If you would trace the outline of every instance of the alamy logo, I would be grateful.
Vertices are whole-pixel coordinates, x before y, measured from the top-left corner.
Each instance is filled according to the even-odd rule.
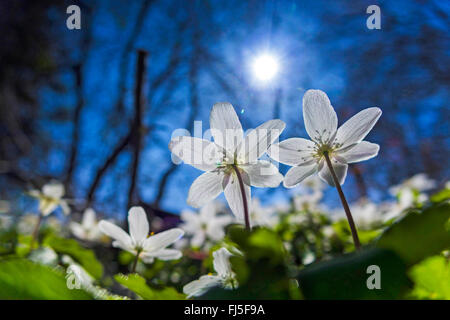
[[[79,6],[75,5],[69,5],[71,6],[67,7],[66,13],[71,15],[67,18],[66,23],[66,25],[69,30],[77,29],[81,29],[81,11]]]
[[[66,276],[66,284],[69,290],[77,289],[81,289],[81,283],[78,276],[75,274],[75,270],[71,268],[68,268]]]
[[[366,13],[371,15],[367,18],[366,23],[367,28],[371,30],[376,29],[381,29],[381,11],[379,6],[375,5],[369,5],[371,6],[367,7]]]
[[[381,289],[381,271],[379,266],[377,265],[370,265],[369,267],[368,265],[366,272],[367,274],[371,274],[368,278],[366,282],[367,288],[370,290],[377,289]]]

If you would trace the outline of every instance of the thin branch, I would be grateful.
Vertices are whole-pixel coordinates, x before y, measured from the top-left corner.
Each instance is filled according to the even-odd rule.
[[[115,162],[117,158],[120,154],[128,145],[131,139],[131,131],[126,136],[116,147],[111,153],[104,163],[97,172],[92,184],[89,190],[87,198],[87,206],[90,206],[93,200],[95,192],[99,184],[101,179],[106,172],[109,167]]]

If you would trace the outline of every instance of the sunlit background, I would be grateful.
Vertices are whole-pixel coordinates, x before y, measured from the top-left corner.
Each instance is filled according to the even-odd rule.
[[[75,1],[82,9],[82,30],[67,30],[65,8],[73,2],[47,0],[43,1],[3,1],[0,5],[0,26],[3,35],[0,47],[0,177],[1,198],[12,202],[14,210],[33,210],[35,204],[22,191],[54,179],[64,182],[75,209],[81,210],[89,204],[106,215],[125,217],[127,204],[138,203],[176,214],[188,207],[185,201],[189,187],[200,171],[186,165],[173,165],[167,145],[174,130],[182,128],[192,132],[194,120],[202,121],[203,132],[209,128],[209,112],[215,102],[228,101],[233,104],[245,129],[250,129],[270,119],[279,118],[288,124],[280,139],[306,136],[301,110],[301,100],[306,89],[315,88],[327,92],[341,122],[364,108],[376,106],[383,110],[383,115],[366,140],[380,144],[381,150],[377,158],[351,167],[343,189],[351,201],[367,194],[375,202],[391,197],[386,188],[418,172],[426,172],[442,186],[449,178],[449,41],[448,32],[449,4],[444,1],[309,1],[124,1]],[[132,141],[121,148],[129,133],[135,115],[134,94],[137,49],[147,50],[149,56],[144,87],[145,98],[141,129],[142,139],[135,188],[130,197],[134,149]],[[299,189],[286,190],[281,186],[275,189],[258,189],[253,192],[264,203],[284,202]],[[382,30],[369,30],[366,26],[366,7],[377,3],[382,9]],[[335,191],[328,187],[325,200],[331,207],[338,204]],[[285,174],[287,167],[280,165],[281,172]]]

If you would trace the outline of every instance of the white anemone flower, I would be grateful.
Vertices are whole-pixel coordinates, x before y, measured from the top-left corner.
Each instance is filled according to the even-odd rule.
[[[269,156],[278,162],[292,166],[285,176],[283,184],[288,188],[295,187],[306,178],[318,171],[320,178],[334,187],[333,177],[326,163],[325,153],[329,156],[332,165],[337,177],[338,182],[342,185],[345,180],[349,163],[359,162],[375,157],[379,150],[379,145],[370,142],[362,141],[373,127],[381,115],[381,110],[375,107],[362,110],[348,120],[337,129],[338,121],[336,113],[328,97],[322,90],[308,90],[303,97],[303,116],[306,130],[311,140],[300,138],[291,138],[271,146],[268,151]]]
[[[13,224],[13,219],[11,216],[7,215],[0,214],[0,230],[8,230]]]
[[[177,228],[171,229],[149,236],[149,225],[145,211],[142,207],[133,207],[129,210],[128,217],[128,221],[130,234],[126,233],[123,229],[110,222],[105,220],[101,220],[98,225],[101,232],[114,239],[112,246],[129,252],[141,259],[146,263],[152,263],[156,257],[161,260],[172,260],[179,259],[183,254],[178,250],[165,248],[179,240],[184,234],[184,230]]]
[[[235,289],[238,285],[235,273],[231,269],[231,265],[229,259],[233,254],[229,252],[226,248],[221,248],[213,252],[213,266],[216,274],[210,274],[201,276],[198,280],[194,280],[183,287],[183,292],[187,294],[187,298],[198,296],[202,295],[211,288],[216,286],[220,286],[226,289]]]
[[[369,230],[374,227],[374,225],[380,224],[384,221],[383,212],[380,207],[379,207],[368,199],[364,197],[352,204],[350,204],[350,208],[356,224],[361,229]],[[332,216],[333,220],[338,220],[346,218],[344,210],[336,210]]]
[[[70,212],[70,208],[68,205],[67,200],[63,199],[65,193],[65,189],[63,184],[55,181],[44,185],[41,191],[39,190],[32,190],[28,192],[29,195],[39,200],[39,211],[43,216],[47,216],[60,206],[64,214],[68,215]]]
[[[267,206],[266,207],[262,206],[258,198],[253,198],[252,201],[250,216],[253,226],[259,226],[263,227],[274,228],[279,222],[279,217],[275,208]]]
[[[436,186],[436,182],[428,177],[425,173],[419,173],[404,181],[401,184],[393,186],[389,189],[390,193],[395,196],[405,190],[414,190],[419,192],[422,191],[426,191],[432,189]]]
[[[169,148],[173,154],[180,158],[186,163],[205,172],[195,180],[190,188],[187,201],[190,206],[198,208],[213,200],[223,192],[228,203],[233,213],[240,222],[244,220],[246,211],[250,211],[251,186],[258,187],[277,187],[283,179],[276,166],[269,161],[263,160],[258,160],[267,150],[270,144],[274,142],[285,128],[285,123],[278,119],[265,122],[250,132],[244,137],[243,129],[233,106],[229,103],[216,103],[211,110],[210,119],[211,132],[214,142],[194,137],[186,136],[177,137],[171,140]]]
[[[213,201],[200,208],[199,213],[192,212],[191,210],[185,210],[181,212],[181,219],[183,222],[181,228],[186,231],[186,234],[192,236],[191,245],[195,247],[200,247],[208,240],[215,242],[222,240],[224,238],[225,234],[224,228],[233,221],[233,217],[230,215],[217,214],[220,212],[220,204]]]
[[[81,223],[75,222],[70,223],[69,227],[74,236],[82,240],[95,241],[99,240],[103,236],[98,226],[98,223],[96,219],[96,213],[92,208],[88,208],[84,211]]]
[[[398,198],[400,210],[403,210],[412,206],[416,203],[421,203],[427,200],[428,196],[421,191],[426,191],[432,189],[436,187],[436,181],[429,179],[427,175],[423,173],[419,173],[404,181],[401,184],[393,186],[389,189],[390,194]]]

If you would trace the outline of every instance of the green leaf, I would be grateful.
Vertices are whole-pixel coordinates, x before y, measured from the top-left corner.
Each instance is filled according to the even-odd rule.
[[[33,242],[32,238],[33,239],[31,235],[29,235],[19,234],[17,238],[17,243],[15,249],[16,254],[21,257],[25,257],[27,255],[33,250],[30,249],[37,249],[38,245],[37,240]],[[31,248],[31,245],[33,245],[33,248]]]
[[[450,188],[446,188],[433,195],[430,198],[431,201],[434,202],[441,202],[450,199]]]
[[[146,284],[146,280],[138,274],[132,274],[126,275],[122,274],[118,274],[113,277],[117,282],[124,286],[138,295],[145,300],[185,300],[185,295],[178,292],[173,288],[169,287],[166,287],[160,290],[158,290],[151,288]]]
[[[300,271],[298,278],[301,291],[306,299],[392,299],[401,298],[404,292],[406,292],[410,284],[406,274],[406,265],[394,252],[375,248],[369,249],[335,258],[329,261],[325,261],[313,264]],[[372,276],[372,272],[368,272],[368,266],[375,265],[380,268],[380,279],[381,289],[369,289],[367,285],[368,278]]]
[[[293,282],[290,276],[286,263],[285,250],[281,240],[275,232],[264,228],[254,228],[251,233],[239,226],[233,226],[228,229],[228,237],[237,244],[244,256],[237,255],[230,258],[232,269],[235,273],[239,285],[237,289],[231,290],[217,287],[210,290],[199,298],[201,299],[297,299],[301,298],[301,294],[298,288]]]
[[[439,299],[450,300],[450,264],[443,256],[435,256],[427,259],[415,266],[410,270],[409,274],[415,284],[414,288],[411,293],[411,297],[421,299]]]
[[[35,299],[50,300],[93,299],[86,291],[75,289],[71,290],[67,288],[65,276],[59,272],[46,266],[34,263],[29,260],[18,258],[8,259],[0,260],[0,299]]]
[[[438,254],[442,251],[450,247],[450,231],[447,226],[450,218],[450,203],[438,203],[423,209],[415,209],[408,212],[405,217],[394,223],[390,227],[385,230],[376,243],[377,247],[394,250],[408,265],[413,265],[430,256]]]
[[[48,235],[44,240],[43,244],[48,246],[57,252],[61,254],[66,254],[70,256],[74,259],[91,275],[96,279],[100,279],[103,274],[103,267],[101,263],[97,260],[93,251],[82,247],[76,240],[72,239],[67,239],[58,237],[53,235]]]

